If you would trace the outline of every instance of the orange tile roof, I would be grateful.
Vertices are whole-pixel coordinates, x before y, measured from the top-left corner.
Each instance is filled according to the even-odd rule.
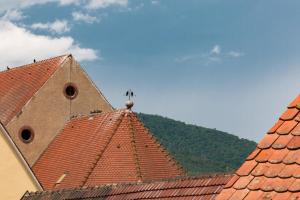
[[[232,175],[217,175],[215,176],[210,176],[186,178],[182,178],[169,180],[141,183],[120,184],[116,185],[109,185],[97,187],[81,188],[67,189],[61,190],[40,192],[32,193],[28,193],[23,196],[22,200],[40,200],[45,199],[49,200],[78,199],[98,199],[115,200],[120,199],[124,200],[143,199],[171,199],[186,200],[191,199],[213,200],[220,192],[226,183],[231,179]]]
[[[32,168],[45,189],[52,189],[69,188],[83,186],[92,186],[111,183],[131,182],[140,181],[155,180],[185,175],[183,171],[164,149],[160,145],[138,119],[136,115],[130,111],[124,109],[106,113],[99,114],[92,116],[87,116],[75,118],[68,122],[62,130]]]
[[[0,72],[0,121],[5,125],[15,116],[21,111],[23,107],[31,98],[43,85],[62,63],[66,59],[67,55],[64,55],[37,62],[19,67],[14,68],[10,69]]]
[[[300,119],[300,115],[299,111],[300,107],[300,94],[295,100],[290,103],[286,111],[282,114],[280,118],[259,143],[256,148],[248,157],[244,163],[236,172],[233,178],[228,183],[223,191],[218,195],[217,200],[265,199],[276,199],[281,200],[292,199],[296,199],[300,198]]]

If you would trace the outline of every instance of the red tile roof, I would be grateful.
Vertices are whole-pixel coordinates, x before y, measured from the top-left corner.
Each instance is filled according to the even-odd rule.
[[[5,125],[15,116],[20,112],[23,107],[31,98],[44,84],[62,63],[66,58],[68,56],[60,56],[58,57],[52,58],[23,66],[10,69],[0,72],[0,121]]]
[[[92,116],[86,116],[72,119],[57,136],[33,167],[35,173],[45,189],[51,189],[70,188],[84,186],[92,186],[111,183],[131,182],[140,181],[156,180],[184,175],[183,171],[164,149],[160,145],[138,119],[136,115],[130,111],[124,109]]]
[[[81,199],[99,199],[114,200],[120,199],[124,200],[135,199],[172,199],[185,200],[192,199],[213,200],[220,192],[226,183],[231,179],[232,175],[217,175],[215,176],[210,176],[187,178],[183,178],[168,180],[143,183],[137,183],[113,185],[109,185],[97,187],[81,188],[69,189],[61,190],[30,193],[25,194],[22,200],[46,200]]]
[[[300,107],[300,95],[291,103],[290,103],[287,109],[276,123],[259,143],[256,148],[248,157],[242,166],[237,170],[233,179],[224,187],[225,189],[218,195],[217,200],[265,199],[278,199],[282,200],[291,199],[300,199],[300,119],[300,115],[299,111]]]

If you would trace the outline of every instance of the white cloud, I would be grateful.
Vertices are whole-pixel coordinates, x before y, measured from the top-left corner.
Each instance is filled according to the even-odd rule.
[[[1,19],[3,20],[12,21],[18,21],[24,19],[25,17],[21,11],[17,10],[9,10],[7,11],[6,11],[4,15]]]
[[[70,27],[69,23],[65,20],[56,20],[56,21],[49,23],[51,22],[45,23],[35,23],[31,25],[31,28],[37,30],[46,30],[52,32],[50,33],[54,33],[61,34],[70,31],[71,28]]]
[[[30,6],[46,4],[47,3],[58,3],[58,4],[63,6],[75,4],[73,5],[80,5],[85,7],[91,9],[105,8],[111,6],[127,6],[128,4],[128,0],[0,0],[0,14],[2,14],[7,11],[10,10],[18,10],[30,7]]]
[[[231,51],[229,52],[228,53],[228,54],[230,57],[237,58],[245,55],[244,54],[243,52],[235,51]]]
[[[210,53],[213,55],[219,55],[221,52],[221,47],[219,45],[215,45],[212,49]]]
[[[127,6],[128,4],[128,0],[89,0],[86,6],[86,8],[91,9],[106,8],[106,7],[115,5],[116,6]]]
[[[157,4],[161,3],[157,0],[152,0],[151,3],[151,4],[155,5],[159,5]]]
[[[242,52],[236,51],[222,52],[222,49],[220,45],[214,45],[210,51],[200,53],[190,54],[175,58],[174,61],[178,63],[183,63],[193,61],[197,62],[201,64],[208,65],[212,63],[219,63],[226,59],[235,59],[240,57],[244,55],[244,53]]]
[[[100,21],[101,20],[96,17],[88,15],[90,14],[85,14],[81,12],[73,12],[72,15],[74,20],[76,21],[80,21],[91,24],[97,22],[98,22]]]
[[[22,27],[20,27],[8,21],[0,20],[0,36],[1,40],[0,51],[0,68],[3,69],[7,66],[15,66],[26,63],[32,62],[33,58],[40,60],[46,58],[53,56],[70,53],[74,54],[75,58],[80,61],[85,60],[94,60],[99,58],[96,51],[92,49],[87,48],[83,48],[79,45],[75,43],[72,37],[54,37],[34,34]]]

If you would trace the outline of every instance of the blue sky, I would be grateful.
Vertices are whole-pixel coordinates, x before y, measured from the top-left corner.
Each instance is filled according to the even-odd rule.
[[[243,1],[231,0],[122,0],[25,0],[4,0],[0,3],[1,25],[0,36],[5,39],[0,48],[1,66],[24,64],[36,58],[40,59],[66,52],[73,53],[111,103],[117,108],[124,107],[124,94],[129,87],[136,93],[134,111],[158,114],[186,122],[225,131],[246,138],[258,141],[273,124],[289,102],[298,95],[300,83],[299,73],[300,51],[299,1],[293,0],[281,1],[277,0],[269,1],[247,0]],[[18,48],[18,52],[10,53],[8,48]]]

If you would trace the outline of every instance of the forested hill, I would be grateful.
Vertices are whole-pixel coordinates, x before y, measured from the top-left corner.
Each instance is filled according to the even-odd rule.
[[[186,124],[182,122],[163,117],[157,115],[153,115],[138,113],[138,115],[141,120],[167,149],[187,171],[191,175],[195,175],[207,173],[226,172],[231,172],[238,168],[243,162],[246,157],[254,150],[256,143],[252,141],[238,138],[239,137],[218,130],[206,128],[198,126]]]

